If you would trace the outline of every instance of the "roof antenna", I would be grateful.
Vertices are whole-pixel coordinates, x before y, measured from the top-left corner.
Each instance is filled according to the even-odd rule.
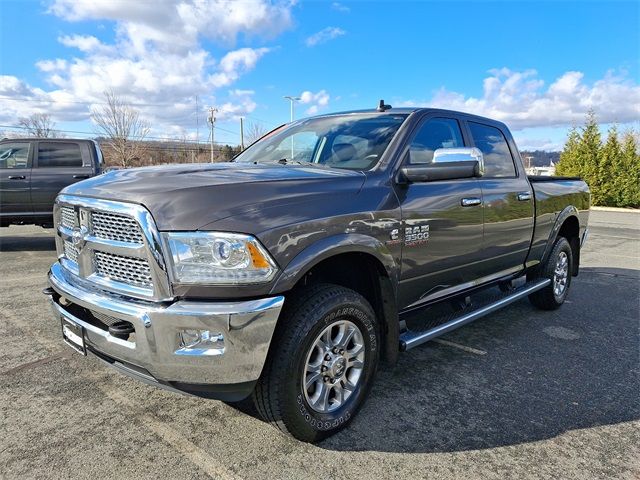
[[[392,108],[392,106],[388,104],[385,104],[383,99],[382,98],[379,102],[379,106],[377,107],[377,111],[382,112]]]

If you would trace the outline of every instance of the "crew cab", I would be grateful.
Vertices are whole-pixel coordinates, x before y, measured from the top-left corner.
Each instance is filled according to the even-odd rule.
[[[25,139],[5,139],[0,142],[0,226],[8,226],[12,224],[35,224],[50,228],[53,224],[53,207],[56,196],[65,187],[79,181],[100,174],[102,166],[102,153],[97,143],[93,140],[79,139],[23,138]]]
[[[572,278],[578,274],[581,248],[586,236],[591,193],[580,179],[527,177],[513,137],[504,123],[460,112],[422,108],[392,108],[382,102],[377,109],[324,115],[297,121],[274,130],[242,152],[231,163],[151,167],[111,172],[67,187],[56,199],[55,218],[58,259],[50,269],[48,294],[57,323],[61,322],[64,341],[82,354],[91,354],[132,377],[169,389],[231,402],[253,402],[262,418],[299,440],[315,442],[347,426],[364,402],[380,362],[392,363],[403,352],[527,296],[538,309],[557,309],[566,300]]]

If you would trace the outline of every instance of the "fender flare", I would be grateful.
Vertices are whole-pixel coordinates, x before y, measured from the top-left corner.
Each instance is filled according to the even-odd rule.
[[[338,234],[320,240],[307,247],[289,262],[273,286],[271,293],[289,291],[315,266],[324,260],[339,254],[350,253],[359,253],[368,254],[380,261],[387,275],[380,275],[378,281],[382,318],[385,335],[383,358],[386,362],[392,365],[396,363],[399,351],[399,334],[400,326],[397,305],[397,289],[399,274],[399,266],[386,246],[374,237],[361,234]]]
[[[296,255],[284,268],[271,289],[271,293],[289,291],[312,268],[324,260],[337,255],[347,253],[363,253],[371,255],[381,263],[393,284],[397,285],[399,269],[391,253],[384,244],[374,237],[362,234],[352,233],[345,233],[329,236],[319,240],[308,246]]]
[[[560,229],[567,219],[571,217],[575,217],[579,224],[579,211],[575,206],[569,205],[562,210],[558,215],[552,228],[540,262],[540,266],[544,264],[548,258],[557,239]],[[576,252],[578,259],[580,251]],[[574,268],[577,270],[577,264]]]

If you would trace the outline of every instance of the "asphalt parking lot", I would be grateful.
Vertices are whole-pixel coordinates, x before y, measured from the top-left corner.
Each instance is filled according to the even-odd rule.
[[[556,312],[538,312],[525,300],[462,329],[402,355],[397,367],[380,370],[371,397],[349,429],[315,446],[282,437],[275,429],[222,403],[173,394],[128,379],[90,358],[83,358],[61,342],[59,323],[54,320],[41,290],[46,286],[45,273],[55,257],[52,231],[34,227],[0,228],[0,478],[221,478],[272,479],[287,478],[500,478],[640,478],[640,214],[592,211],[590,237],[583,255],[581,275],[573,281],[568,303]]]

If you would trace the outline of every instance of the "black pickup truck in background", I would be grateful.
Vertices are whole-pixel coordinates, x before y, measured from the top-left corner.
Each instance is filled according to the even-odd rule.
[[[377,110],[347,112],[303,119],[269,133],[228,163],[150,167],[112,172],[69,186],[58,196],[54,210],[58,258],[49,271],[49,294],[56,321],[61,322],[64,341],[82,354],[91,354],[132,377],[170,389],[232,402],[250,398],[261,417],[292,436],[305,441],[318,441],[348,425],[366,398],[380,360],[393,363],[399,354],[527,296],[538,309],[558,309],[567,297],[573,276],[578,274],[582,244],[586,238],[590,199],[589,187],[580,179],[528,178],[511,133],[503,123],[459,112],[416,108],[393,109],[382,103]],[[392,387],[385,395],[394,402]]]
[[[0,141],[0,226],[7,226],[11,224],[33,224],[49,227],[53,227],[53,207],[56,196],[63,188],[76,182],[100,174],[102,167],[102,154],[99,146],[94,140],[76,139],[51,139],[26,138],[22,139],[7,139]]]

